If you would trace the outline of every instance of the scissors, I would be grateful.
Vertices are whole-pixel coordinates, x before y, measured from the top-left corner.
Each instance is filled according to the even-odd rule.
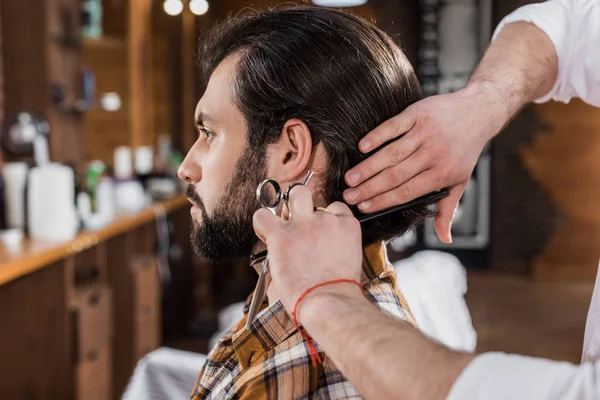
[[[363,216],[358,219],[361,224],[365,222],[399,210],[408,209],[419,206],[432,204],[437,202],[448,195],[448,189],[441,189],[436,191],[431,192],[412,201],[401,205],[392,207],[375,213]],[[265,260],[268,256],[267,250],[263,250],[263,251],[250,255],[250,265],[253,266]],[[288,198],[290,189],[288,189],[287,194]]]
[[[275,215],[278,207],[283,200],[290,211],[288,203],[291,190],[295,187],[300,185],[307,186],[315,173],[309,170],[303,183],[294,183],[289,186],[285,192],[282,192],[279,183],[275,180],[271,178],[267,178],[260,183],[256,192],[256,199],[260,202],[262,207],[267,209]],[[249,329],[257,314],[260,306],[263,302],[266,294],[267,281],[270,277],[268,262],[269,261],[267,253],[265,249],[263,259],[250,264],[255,265],[262,261],[261,269],[252,300],[249,308],[246,326]]]

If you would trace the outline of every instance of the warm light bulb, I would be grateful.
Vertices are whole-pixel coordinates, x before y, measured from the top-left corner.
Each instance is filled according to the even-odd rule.
[[[200,16],[198,15],[203,15],[207,12],[209,8],[209,4],[207,0],[191,0],[189,4],[190,11],[194,14]]]
[[[180,14],[183,10],[184,6],[182,0],[165,0],[163,4],[164,11],[168,14],[172,16],[176,16]]]
[[[348,7],[359,6],[365,4],[368,0],[312,0],[313,3],[319,6],[332,7]]]

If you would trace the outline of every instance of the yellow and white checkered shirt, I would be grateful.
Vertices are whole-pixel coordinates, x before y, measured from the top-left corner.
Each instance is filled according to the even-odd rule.
[[[312,366],[309,348],[296,328],[291,317],[285,310],[279,300],[268,306],[264,305],[250,329],[246,329],[247,307],[245,316],[222,338],[209,354],[206,362],[200,374],[192,395],[192,400],[205,399],[238,399],[242,400],[261,399],[361,399],[360,395],[322,351],[317,347],[324,362],[316,368]],[[364,251],[361,281],[365,295],[371,302],[390,315],[411,322],[414,326],[414,320],[403,297],[397,290],[395,273],[387,258],[384,245],[380,242],[367,247]]]

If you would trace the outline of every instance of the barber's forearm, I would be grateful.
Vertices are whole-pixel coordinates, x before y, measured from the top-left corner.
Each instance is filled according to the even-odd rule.
[[[487,92],[487,98],[493,99],[498,108],[498,118],[505,124],[526,104],[547,94],[552,88],[557,79],[558,69],[558,58],[553,44],[549,37],[539,28],[529,22],[516,22],[507,25],[501,30],[497,38],[492,42],[468,83],[467,90],[482,91]]]
[[[445,399],[454,382],[471,359],[471,355],[453,352],[429,340],[408,324],[391,318],[385,315],[368,301],[356,288],[344,285],[336,285],[309,296],[302,305],[300,317],[302,323],[309,333],[362,395],[368,399],[395,398],[408,400],[425,399],[440,400]]]

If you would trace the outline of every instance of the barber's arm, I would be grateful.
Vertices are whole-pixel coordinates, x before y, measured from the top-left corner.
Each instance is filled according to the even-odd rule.
[[[361,394],[367,399],[438,400],[448,399],[515,400],[590,400],[600,398],[600,364],[576,366],[570,364],[497,353],[484,354],[477,357],[452,351],[428,339],[406,323],[387,316],[371,305],[356,286],[348,283],[338,283],[318,288],[303,299],[298,307],[298,317],[301,324]],[[301,294],[320,283],[338,279],[359,279],[361,267],[361,233],[359,224],[345,204],[335,203],[328,207],[330,212],[314,212],[310,189],[297,186],[290,195],[291,219],[282,221],[263,208],[254,215],[255,232],[268,246],[273,289],[288,311],[292,313]]]
[[[340,285],[317,292],[302,305],[301,320],[304,326],[361,394],[367,399],[438,400],[596,400],[600,398],[600,364],[575,365],[528,357],[498,353],[488,353],[476,356],[454,352],[430,340],[404,322],[390,319],[373,306],[353,287]]]
[[[513,13],[504,18],[496,29],[494,36],[502,35],[504,28],[515,22],[526,22],[532,24],[547,35],[554,47],[558,62],[558,70],[557,77],[551,81],[553,85],[550,89],[535,96],[535,103],[541,103],[552,100],[568,103],[573,98],[580,98],[587,103],[600,107],[600,59],[597,52],[600,47],[600,0],[551,0],[543,3],[529,5],[520,8]],[[512,63],[513,59],[507,59],[504,63]]]
[[[299,321],[345,376],[366,399],[421,399],[441,400],[445,398],[454,381],[473,356],[453,352],[429,341],[409,324],[386,316],[369,302],[355,284],[339,283],[317,289],[302,300],[298,310]],[[310,189],[301,186],[293,189],[290,196],[291,219],[273,218],[273,214],[259,210],[254,214],[254,228],[259,238],[267,245],[274,292],[291,314],[298,299],[307,289],[324,282],[340,279],[360,280],[362,260],[362,246],[360,225],[346,205],[337,202],[328,207],[329,213],[314,212]]]
[[[345,191],[345,201],[349,204],[358,204],[364,213],[368,213],[409,201],[428,192],[444,187],[450,188],[450,195],[440,202],[435,226],[439,237],[445,242],[451,241],[450,228],[454,213],[483,147],[526,104],[532,101],[546,101],[551,99],[566,101],[577,96],[587,102],[600,106],[600,2],[596,0],[551,0],[546,2],[522,7],[504,19],[496,31],[494,40],[465,88],[454,93],[427,98],[407,108],[404,112],[381,125],[362,140],[360,147],[364,152],[369,152],[391,139],[404,135],[401,139],[389,144],[346,174],[347,185],[356,188]]]

